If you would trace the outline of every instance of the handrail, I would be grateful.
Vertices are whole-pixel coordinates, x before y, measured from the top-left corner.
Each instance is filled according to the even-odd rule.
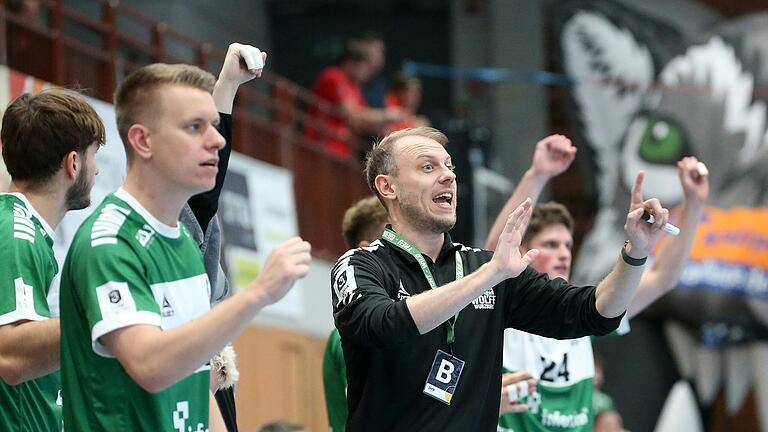
[[[63,0],[40,0],[41,11],[48,15],[47,25],[27,22],[24,17],[4,9],[4,1],[0,0],[0,32],[0,59],[14,69],[60,85],[76,84],[92,89],[94,97],[110,102],[116,84],[126,74],[150,62],[179,62],[195,64],[207,70],[214,60],[219,65],[226,55],[226,50],[195,39],[145,15],[141,12],[116,0],[91,0],[100,6],[100,15],[98,19],[65,5]],[[345,159],[329,153],[321,143],[328,138],[344,139],[320,120],[308,114],[309,106],[324,115],[342,116],[340,109],[318,98],[308,90],[268,69],[259,81],[240,88],[234,109],[234,145],[237,150],[251,156],[293,170],[300,234],[312,243],[315,255],[333,260],[345,249],[340,234],[340,223],[344,210],[355,200],[369,193],[361,175],[362,168],[356,154],[362,147],[358,141],[350,142],[354,156]],[[27,39],[23,42],[34,45],[35,56],[24,55],[16,44],[22,37]],[[80,26],[97,37],[86,40],[68,30]],[[318,130],[318,141],[308,139],[302,132],[308,126]],[[127,19],[136,24],[130,33],[121,30],[117,24]],[[179,48],[185,52],[174,51],[169,48]]]

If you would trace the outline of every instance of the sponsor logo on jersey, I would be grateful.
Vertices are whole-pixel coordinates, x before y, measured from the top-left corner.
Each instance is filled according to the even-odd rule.
[[[91,234],[91,246],[94,247],[102,245],[117,244],[117,234],[131,211],[128,209],[109,203],[104,206],[92,227]]]
[[[176,403],[176,409],[172,413],[174,428],[180,432],[187,432],[185,428],[186,424],[186,421],[189,417],[189,401],[181,401]]]
[[[22,205],[18,203],[14,203],[13,213],[14,217],[13,222],[13,228],[14,238],[16,238],[34,243],[35,237],[35,227],[32,218],[31,212]]]
[[[98,302],[102,317],[105,318],[111,317],[115,314],[119,314],[127,312],[132,312],[136,311],[136,305],[126,282],[109,282],[96,288]]]
[[[169,317],[174,315],[174,310],[167,298],[168,297],[164,296],[163,299],[161,310],[161,316],[165,317]]]
[[[496,295],[493,289],[488,289],[476,299],[472,301],[472,303],[475,309],[480,309],[491,310],[495,308]]]
[[[357,291],[356,281],[354,277],[354,266],[349,264],[349,258],[338,265],[335,271],[334,280],[334,288],[337,299],[338,299],[337,306],[348,304],[361,296]]]
[[[142,246],[146,248],[150,241],[153,239],[155,232],[150,226],[145,224],[142,228],[138,230],[136,234],[136,238]]]
[[[109,300],[112,304],[116,304],[119,303],[122,299],[122,297],[119,290],[113,290],[108,293],[108,296]]]
[[[573,428],[586,426],[589,422],[589,409],[583,406],[579,412],[571,414],[563,414],[558,410],[550,411],[545,408],[542,411],[541,421],[543,426],[559,428]]]
[[[412,295],[406,291],[403,286],[402,281],[400,281],[399,288],[397,295],[398,300],[403,300],[408,298]]]

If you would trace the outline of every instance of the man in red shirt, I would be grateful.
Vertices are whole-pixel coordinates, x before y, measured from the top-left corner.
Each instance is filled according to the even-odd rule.
[[[389,125],[387,129],[387,133],[407,128],[427,126],[431,126],[429,119],[422,115],[418,115],[418,110],[421,100],[421,81],[416,76],[409,76],[402,73],[397,73],[394,78],[385,98],[385,107],[400,108],[405,116],[403,120]]]
[[[310,111],[310,121],[304,135],[315,141],[322,141],[328,152],[340,157],[347,157],[354,152],[351,142],[356,134],[379,134],[386,126],[403,118],[402,110],[398,108],[376,109],[368,107],[361,91],[361,84],[371,77],[374,69],[370,50],[360,41],[354,39],[347,42],[344,52],[336,65],[325,68],[320,74],[313,87],[313,94],[329,105],[322,106],[311,106]]]

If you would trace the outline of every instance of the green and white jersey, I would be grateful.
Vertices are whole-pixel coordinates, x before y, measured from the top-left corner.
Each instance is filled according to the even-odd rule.
[[[536,392],[527,397],[528,411],[523,413],[503,415],[500,419],[499,431],[537,431],[590,432],[593,424],[592,399],[594,368],[594,361],[590,337],[567,340],[558,340],[531,334],[513,329],[505,329],[503,365],[506,372],[528,371],[537,382]]]
[[[51,315],[46,298],[58,269],[53,250],[53,231],[22,194],[0,194],[0,288],[0,326],[28,320],[33,321],[49,319]],[[10,387],[0,380],[0,430],[16,432],[25,431],[61,431],[60,376],[59,371]]]
[[[62,352],[61,356],[64,408],[64,428],[73,431],[159,431],[200,432],[208,430],[210,365],[202,365],[194,373],[163,391],[153,394],[142,389],[130,376],[99,338],[113,331],[137,324],[153,325],[168,330],[198,318],[209,310],[210,287],[199,249],[182,223],[172,227],[161,223],[124,190],[120,189],[112,195],[108,195],[92,215],[85,220],[75,235],[62,270],[60,300],[61,306]]]
[[[594,357],[592,347],[592,338],[588,336],[576,339],[558,340],[528,333],[514,329],[506,329],[504,337],[503,367],[505,372],[527,371],[537,382],[536,391],[522,402],[529,404],[529,411],[521,413],[500,416],[498,431],[507,432],[533,431],[538,432],[592,432],[594,419],[593,399]],[[624,318],[616,331],[611,335],[620,335],[629,332],[628,321]]]

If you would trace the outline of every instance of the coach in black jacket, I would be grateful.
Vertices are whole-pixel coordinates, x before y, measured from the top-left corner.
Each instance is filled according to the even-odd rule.
[[[521,256],[519,246],[533,207],[529,199],[511,214],[494,253],[452,243],[447,232],[456,221],[456,180],[444,135],[433,128],[417,128],[392,133],[375,146],[367,161],[366,174],[369,185],[387,208],[391,225],[371,247],[351,250],[340,257],[332,272],[332,292],[335,322],[340,333],[347,368],[349,412],[347,431],[496,431],[499,406],[503,332],[507,326],[549,337],[566,338],[605,334],[617,328],[642,274],[644,261],[669,217],[656,198],[645,201],[628,213],[625,228],[628,239],[612,272],[597,286],[576,287],[559,278],[553,280],[527,267],[539,252],[534,249]],[[656,216],[654,225],[641,220],[644,210]],[[638,186],[632,193],[642,195]]]

